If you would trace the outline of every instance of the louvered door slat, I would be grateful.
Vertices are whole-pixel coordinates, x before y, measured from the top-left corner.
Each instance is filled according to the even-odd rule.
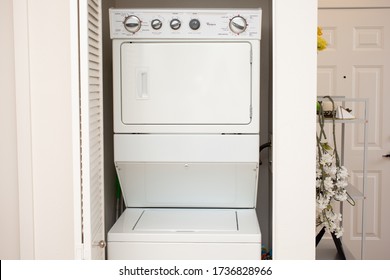
[[[98,67],[100,66],[99,62],[99,58],[95,56],[90,54],[89,57],[89,62],[92,64],[96,64],[97,68]]]
[[[99,27],[94,25],[91,21],[90,23],[89,21],[88,26],[90,34],[90,36],[96,40],[97,37],[99,37]]]
[[[91,0],[93,1],[88,1],[89,8],[90,7],[94,7],[98,12],[98,8],[99,9],[101,5],[101,1],[99,0]]]
[[[98,37],[93,34],[91,34],[88,38],[89,45],[90,49],[91,50],[96,49],[94,50],[99,50],[99,49],[94,47],[94,44],[98,42]],[[97,55],[100,53],[96,52]]]
[[[92,22],[92,17],[97,26],[99,23],[99,19],[96,14],[96,10],[93,6],[89,5],[89,8],[93,10],[95,12],[89,12],[88,14],[91,19]]]
[[[99,85],[99,78],[97,77],[89,77],[89,85]]]

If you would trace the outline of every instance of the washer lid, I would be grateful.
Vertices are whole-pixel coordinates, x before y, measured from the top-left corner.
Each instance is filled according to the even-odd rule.
[[[158,209],[148,209],[143,211],[138,221],[132,230],[137,231],[153,231],[176,232],[192,232],[213,231],[238,231],[237,215],[237,211],[228,209],[224,210],[200,209],[168,209],[164,210]]]
[[[255,209],[195,209],[153,208],[127,208],[110,230],[107,238],[108,242],[158,242],[189,243],[200,242],[229,243],[235,242],[250,243],[261,243],[261,234]]]

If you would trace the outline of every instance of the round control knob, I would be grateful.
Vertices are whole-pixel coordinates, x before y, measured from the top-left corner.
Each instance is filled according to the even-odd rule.
[[[180,20],[176,19],[172,19],[170,22],[170,26],[173,30],[177,30],[181,27],[181,23]]]
[[[247,23],[245,19],[243,17],[239,16],[234,16],[230,21],[229,26],[230,30],[236,34],[239,34],[245,31],[247,27]]]
[[[162,23],[161,20],[157,19],[153,19],[155,20],[152,20],[151,25],[154,30],[158,30],[162,27]]]
[[[134,15],[129,15],[131,16],[126,17],[124,21],[124,26],[126,30],[132,33],[136,33],[141,27],[141,21],[138,17]]]
[[[189,25],[192,30],[196,30],[200,28],[200,21],[197,19],[192,19],[189,23]]]

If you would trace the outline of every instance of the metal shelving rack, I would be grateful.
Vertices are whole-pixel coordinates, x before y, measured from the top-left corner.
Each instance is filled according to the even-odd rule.
[[[351,119],[336,119],[335,123],[341,123],[341,147],[340,160],[342,165],[344,165],[345,137],[345,124],[363,124],[364,128],[363,135],[364,133],[363,155],[362,172],[363,178],[362,187],[362,191],[359,191],[356,187],[351,184],[347,185],[347,191],[351,198],[356,201],[361,200],[362,205],[361,216],[362,214],[361,233],[361,251],[360,253],[361,259],[364,259],[365,239],[366,239],[365,224],[366,217],[365,210],[366,188],[367,184],[367,163],[368,141],[368,99],[364,98],[348,98],[340,96],[330,96],[336,104],[341,102],[341,106],[345,107],[346,103],[358,103],[363,104],[363,116],[359,118]],[[329,101],[329,99],[322,97],[318,96],[317,99],[319,101]],[[343,204],[341,201],[340,206],[340,211],[343,215]],[[325,120],[326,123],[332,123],[333,119],[328,119],[330,120]]]

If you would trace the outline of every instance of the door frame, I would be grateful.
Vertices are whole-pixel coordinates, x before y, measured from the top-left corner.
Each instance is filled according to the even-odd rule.
[[[78,22],[74,20],[78,13],[76,1],[68,2],[64,0],[52,6],[67,12],[63,17],[64,23],[61,35],[54,36],[57,40],[50,37],[41,44],[55,48],[54,44],[62,43],[59,52],[64,53],[60,61],[51,60],[43,61],[41,66],[37,59],[46,55],[38,46],[39,37],[52,30],[50,28],[37,32],[42,25],[43,19],[37,15],[42,7],[47,5],[48,0],[37,3],[27,0],[17,1],[13,0],[13,19],[15,58],[15,83],[17,146],[17,159],[19,202],[19,227],[20,259],[60,258],[67,259],[81,258],[77,249],[78,243],[81,239],[80,228],[77,221],[82,219],[70,211],[77,202],[80,186],[79,174],[80,170],[77,166],[80,158],[79,139],[79,119],[73,114],[79,110],[74,105],[78,97],[76,80],[78,60],[73,60],[78,52]],[[67,115],[54,116],[46,123],[39,123],[46,113],[52,113],[54,107],[45,106],[47,102],[53,102],[53,99],[47,100],[45,98],[53,85],[49,83],[45,88],[41,77],[46,75],[49,81],[51,77],[58,78],[58,73],[49,69],[61,68],[61,74],[67,74],[73,71],[70,76],[66,75],[67,81],[71,81],[71,91],[68,87],[60,88],[57,94],[59,103],[65,100],[64,111]],[[41,172],[51,163],[47,160],[54,157],[50,150],[57,151],[58,145],[55,140],[43,150],[42,147],[49,142],[46,134],[41,134],[45,127],[56,128],[62,126],[66,129],[69,137],[64,141],[64,149],[58,149],[61,165],[57,165],[57,174],[63,174],[64,177],[56,178],[60,183],[51,190],[45,192],[45,188],[53,178],[53,174],[49,169],[47,173]],[[53,206],[57,199],[57,195],[63,195],[63,201],[67,209],[59,207],[50,212],[45,210]],[[51,215],[64,215],[59,219],[50,224],[45,222]],[[57,15],[54,11],[50,17],[44,19],[49,21]],[[67,231],[59,233],[63,229],[57,225],[66,227]],[[49,96],[56,101],[57,96]],[[71,121],[66,117],[72,115]],[[47,244],[55,244],[54,247]],[[46,110],[41,112],[42,107]]]
[[[72,102],[72,127],[73,135],[72,140],[73,152],[73,195],[74,203],[73,207],[74,223],[74,235],[75,259],[84,259],[83,231],[82,218],[82,199],[80,194],[82,193],[81,176],[81,154],[80,131],[80,56],[79,47],[80,43],[79,36],[79,1],[70,1],[70,15],[71,43],[70,47],[71,59],[71,80]]]
[[[28,7],[28,0],[22,1],[13,1],[13,17],[15,60],[15,79],[17,142],[17,160],[18,180],[19,202],[19,225],[20,259],[35,259],[34,236],[34,213],[33,190],[33,175],[32,152],[33,154],[32,141],[31,106],[29,52]]]
[[[318,0],[318,7],[319,9],[324,8],[389,8],[390,6],[390,1],[386,0],[356,0],[352,1],[348,0]]]
[[[317,80],[316,76],[317,62],[317,53],[316,49],[317,37],[317,2],[309,0],[292,1],[272,0],[272,7],[272,66],[272,132],[272,192],[272,234],[273,246],[272,251],[274,260],[299,259],[315,260],[315,189],[313,185],[315,178],[316,147],[315,140],[316,120],[315,108]],[[300,213],[299,226],[297,226],[297,219],[291,216],[292,209],[295,213]],[[302,13],[306,14],[304,18],[295,16]],[[296,176],[301,173],[305,176]]]

